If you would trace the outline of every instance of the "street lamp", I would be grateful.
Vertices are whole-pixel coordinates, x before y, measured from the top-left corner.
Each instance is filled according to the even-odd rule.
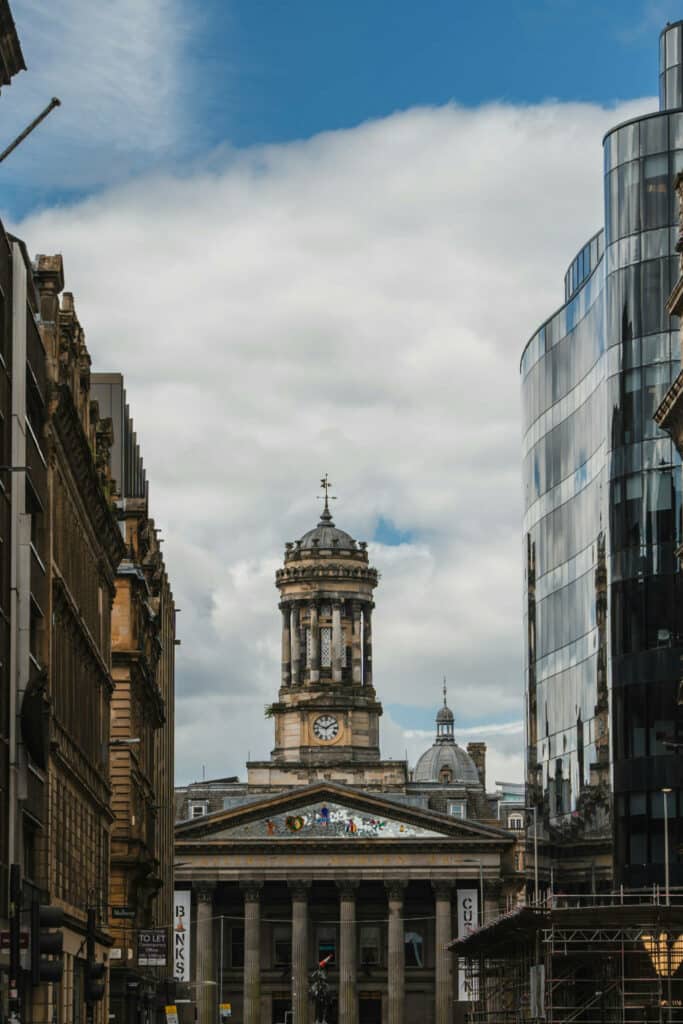
[[[663,797],[664,817],[664,847],[665,869],[665,905],[670,906],[670,887],[669,864],[669,841],[668,818],[668,796],[673,790],[667,786],[661,789]]]
[[[483,928],[484,922],[484,902],[483,879],[483,874],[482,861],[477,858],[472,858],[463,860],[463,863],[474,864],[478,864],[479,868],[479,899],[480,903],[479,916],[479,926]]]
[[[533,811],[534,837],[534,903],[537,907],[539,899],[538,855],[538,843],[537,820],[537,808],[535,804],[532,806],[525,806],[524,811]]]

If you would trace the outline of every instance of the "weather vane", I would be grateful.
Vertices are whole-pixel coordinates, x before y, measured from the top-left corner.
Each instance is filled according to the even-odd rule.
[[[324,507],[323,516],[330,516],[329,507],[329,500],[337,500],[335,496],[329,494],[329,491],[332,485],[328,478],[328,474],[326,472],[321,479],[320,485],[324,492]],[[318,496],[318,500],[321,500],[321,496]]]

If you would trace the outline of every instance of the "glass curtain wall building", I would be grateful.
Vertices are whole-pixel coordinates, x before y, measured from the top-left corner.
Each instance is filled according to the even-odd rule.
[[[682,758],[666,749],[663,740],[681,739],[676,700],[683,667],[683,592],[675,549],[682,542],[680,460],[669,437],[655,425],[653,415],[680,367],[678,321],[666,314],[665,304],[677,276],[677,213],[672,183],[683,162],[682,22],[666,28],[660,39],[660,111],[615,127],[603,139],[605,224],[572,261],[565,278],[565,303],[530,339],[521,358],[525,518],[527,799],[538,806],[545,848],[560,885],[599,885],[612,881],[635,887],[664,881],[664,787],[674,790],[668,797],[671,883],[683,884],[681,809]]]

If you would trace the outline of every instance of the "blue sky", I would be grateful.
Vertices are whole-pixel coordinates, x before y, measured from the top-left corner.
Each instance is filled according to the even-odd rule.
[[[65,0],[58,26],[41,0],[15,0],[13,7],[29,69],[3,96],[4,132],[8,138],[55,92],[65,103],[40,130],[43,142],[34,138],[4,166],[3,210],[16,216],[38,207],[68,201],[161,167],[183,174],[208,161],[222,165],[235,149],[305,138],[355,125],[419,105],[439,106],[452,101],[470,107],[493,101],[527,105],[550,99],[610,103],[654,94],[656,90],[657,34],[666,21],[683,16],[683,6],[676,2],[548,0],[472,4],[456,0],[374,0],[345,3],[314,0],[207,0],[187,6],[175,0],[139,0],[136,7],[153,11],[142,27],[126,17],[132,0],[107,4],[110,17],[79,0]],[[94,122],[96,148],[75,134],[88,135]],[[106,93],[106,101],[97,117],[97,103]]]
[[[366,541],[381,578],[374,617],[373,657],[385,755],[417,757],[429,742],[445,675],[458,738],[489,742],[491,777],[521,778],[523,695],[519,357],[531,333],[561,303],[565,267],[603,221],[601,137],[612,125],[656,106],[658,34],[665,21],[683,17],[683,4],[582,0],[465,4],[455,0],[309,0],[107,0],[11,0],[29,68],[0,97],[2,140],[11,140],[54,94],[64,103],[1,167],[0,215],[34,253],[61,252],[95,370],[123,372],[150,483],[152,514],[160,528],[181,622],[176,707],[178,780],[242,772],[245,755],[268,756],[273,730],[262,709],[275,698],[279,678],[280,618],[273,580],[286,542],[301,536],[318,519],[317,481],[330,472],[337,525]]]

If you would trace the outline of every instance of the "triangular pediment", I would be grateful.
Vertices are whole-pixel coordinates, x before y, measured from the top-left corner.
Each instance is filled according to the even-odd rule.
[[[510,840],[509,834],[500,829],[454,818],[436,812],[399,803],[376,794],[332,784],[316,785],[265,796],[261,800],[179,824],[176,828],[177,841],[260,841],[275,842],[296,839],[360,841],[395,840],[441,840],[445,838]]]

